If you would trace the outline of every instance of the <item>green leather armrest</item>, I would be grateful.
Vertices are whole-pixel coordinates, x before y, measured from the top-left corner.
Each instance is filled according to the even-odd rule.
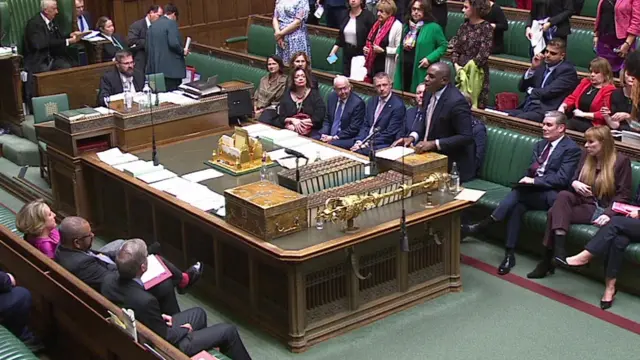
[[[239,36],[235,37],[229,38],[225,40],[225,44],[229,44],[242,42],[246,42],[248,39],[248,37],[246,36]]]

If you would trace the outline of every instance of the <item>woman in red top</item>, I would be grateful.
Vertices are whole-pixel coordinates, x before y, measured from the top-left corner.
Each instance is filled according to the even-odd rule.
[[[564,113],[568,113],[573,111],[573,118],[569,121],[568,128],[574,130],[583,132],[593,126],[603,125],[607,125],[603,115],[600,110],[604,107],[609,108],[611,103],[611,95],[615,89],[613,82],[613,75],[611,67],[608,61],[604,58],[598,57],[591,61],[590,66],[590,77],[582,80],[576,89],[563,102],[558,110]]]

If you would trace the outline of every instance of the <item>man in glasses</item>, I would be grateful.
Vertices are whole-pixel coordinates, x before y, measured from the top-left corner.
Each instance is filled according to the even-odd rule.
[[[67,217],[61,223],[59,228],[60,236],[60,244],[56,251],[56,261],[67,270],[91,287],[99,292],[103,282],[109,273],[118,273],[115,258],[124,241],[113,241],[97,251],[91,249],[94,237],[89,223],[81,217]],[[172,275],[172,277],[165,280],[150,288],[148,292],[157,299],[163,312],[167,314],[172,315],[180,311],[175,294],[174,287],[182,295],[201,277],[203,268],[199,262],[192,266],[185,272],[181,271],[167,260],[160,258]]]
[[[524,102],[515,110],[508,111],[509,115],[524,119],[542,122],[546,112],[558,109],[563,101],[577,86],[579,81],[575,67],[571,62],[566,59],[566,41],[559,38],[554,38],[548,43],[544,52],[534,56],[531,66],[526,72],[519,83],[519,90],[527,94]]]
[[[114,69],[105,72],[101,79],[98,97],[98,103],[102,106],[107,106],[105,99],[113,95],[119,94],[128,91],[134,93],[142,91],[144,84],[144,74],[136,69],[134,59],[131,53],[125,50],[121,50],[115,53],[116,64]]]

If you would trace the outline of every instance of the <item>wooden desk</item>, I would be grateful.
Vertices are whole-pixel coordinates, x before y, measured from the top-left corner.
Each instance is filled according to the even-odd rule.
[[[22,56],[18,55],[0,56],[0,118],[4,125],[8,125],[12,133],[23,134],[20,125],[24,120],[23,109],[23,88],[20,73],[22,69]]]
[[[39,140],[47,144],[47,157],[55,208],[63,214],[68,215],[86,212],[87,206],[80,156],[86,151],[96,151],[96,143],[103,148],[118,147],[124,151],[130,151],[151,147],[152,130],[155,131],[156,143],[160,145],[206,135],[228,129],[227,102],[227,95],[219,95],[186,105],[164,105],[154,109],[152,116],[148,110],[92,116],[71,122],[65,121],[56,114],[56,120],[36,125],[36,134]]]
[[[461,291],[459,252],[460,211],[470,205],[466,202],[453,200],[450,196],[434,196],[434,202],[443,204],[436,208],[425,210],[422,204],[426,195],[413,197],[406,200],[410,252],[400,251],[399,216],[401,210],[399,202],[365,212],[355,222],[363,231],[348,235],[341,232],[342,224],[326,224],[323,230],[311,228],[267,242],[261,240],[240,229],[226,223],[224,219],[200,210],[119,171],[101,162],[95,154],[85,154],[81,156],[83,178],[90,209],[78,212],[98,228],[120,237],[139,237],[148,241],[156,240],[162,244],[163,253],[179,267],[197,261],[204,263],[204,276],[196,286],[209,298],[217,300],[251,322],[285,342],[293,352],[302,352],[312,345],[424,301],[451,292]],[[158,152],[161,164],[180,175],[207,168],[202,162],[209,159],[220,135],[206,137],[163,147]],[[202,183],[220,194],[225,189],[259,180],[259,172],[236,177],[228,175]],[[147,151],[136,155],[148,160],[151,154]],[[358,280],[357,273],[370,276],[364,280]],[[431,235],[434,231],[439,234],[440,244]]]

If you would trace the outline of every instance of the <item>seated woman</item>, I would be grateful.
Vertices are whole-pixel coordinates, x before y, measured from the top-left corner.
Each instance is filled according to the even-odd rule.
[[[493,36],[493,28],[490,23],[482,18],[489,12],[489,2],[486,0],[468,0],[464,2],[463,10],[466,21],[461,25],[456,34],[450,41],[452,48],[451,59],[457,73],[466,68],[473,62],[477,68],[483,71],[483,75],[481,87],[477,92],[474,80],[458,83],[458,76],[456,76],[457,85],[462,92],[467,92],[472,96],[474,105],[482,109],[488,104],[489,86],[489,81],[490,77],[488,59],[492,52]],[[468,73],[466,77],[470,77]]]
[[[313,89],[318,89],[318,83],[317,78],[313,75],[311,66],[311,62],[307,53],[301,51],[294,54],[291,59],[291,67],[294,68],[300,67],[307,71],[311,78],[311,85]]]
[[[630,242],[636,242],[640,241],[640,213],[636,211],[632,211],[626,216],[614,216],[608,224],[601,228],[585,247],[585,250],[576,255],[566,259],[566,265],[573,267],[578,267],[589,263],[592,258],[596,256],[605,256],[605,291],[600,302],[601,309],[607,309],[612,306],[616,292],[616,278],[622,264],[625,250]],[[640,197],[636,196],[634,205],[640,205]]]
[[[103,53],[102,60],[103,62],[112,61],[115,57],[116,51],[127,49],[126,41],[118,34],[115,33],[115,28],[112,20],[107,17],[103,16],[98,19],[96,26],[97,31],[99,31],[101,36],[105,39],[111,41],[103,46]]]
[[[606,123],[611,129],[626,130],[631,130],[630,121],[632,121],[633,106],[631,96],[633,86],[635,82],[635,78],[627,74],[626,70],[622,70],[621,75],[621,79],[622,87],[615,90],[611,95],[611,108],[604,107],[600,109]],[[635,131],[640,131],[640,129],[636,129]]]
[[[531,273],[527,274],[527,278],[542,278],[555,272],[555,267],[552,262],[552,257],[561,264],[566,264],[565,242],[566,234],[571,224],[593,224],[597,226],[605,226],[616,213],[612,209],[612,204],[616,202],[629,203],[631,188],[631,170],[629,158],[616,152],[610,129],[605,126],[597,126],[588,129],[585,133],[585,150],[582,155],[571,184],[571,191],[561,191],[553,205],[548,212],[547,227],[543,241],[545,249],[543,259]]]
[[[610,108],[611,95],[615,89],[613,82],[613,76],[609,62],[602,58],[596,58],[590,62],[590,77],[583,79],[573,93],[566,98],[557,110],[565,113],[573,111],[573,118],[569,119],[568,128],[570,129],[583,132],[593,126],[607,125],[601,110],[603,107]]]
[[[24,239],[39,250],[49,258],[54,259],[56,250],[60,242],[60,235],[57,228],[55,214],[42,199],[38,199],[24,205],[19,211],[16,216],[16,228],[24,234]]]
[[[318,90],[311,87],[310,74],[303,68],[297,67],[290,73],[289,84],[289,91],[285,91],[280,101],[278,109],[278,118],[276,126],[283,127],[296,132],[302,135],[310,135],[312,129],[320,129],[326,112],[324,101]]]
[[[261,79],[258,87],[254,94],[254,117],[265,124],[273,125],[278,116],[276,111],[279,101],[285,90],[287,78],[284,72],[284,66],[283,61],[278,55],[273,55],[267,58],[267,68],[268,74]]]
[[[410,12],[407,17],[403,31],[402,50],[398,51],[397,65],[394,82],[394,89],[411,92],[415,92],[417,85],[425,80],[427,68],[431,64],[439,61],[442,56],[446,53],[448,43],[441,27],[436,23],[431,10],[431,2],[424,0],[413,0],[410,4]]]
[[[367,36],[367,40],[363,49],[363,53],[365,57],[365,66],[367,70],[366,82],[372,83],[375,74],[383,72],[387,73],[393,80],[396,68],[396,59],[397,51],[400,45],[402,34],[402,24],[394,16],[398,10],[393,0],[380,0],[377,5],[377,19]]]

